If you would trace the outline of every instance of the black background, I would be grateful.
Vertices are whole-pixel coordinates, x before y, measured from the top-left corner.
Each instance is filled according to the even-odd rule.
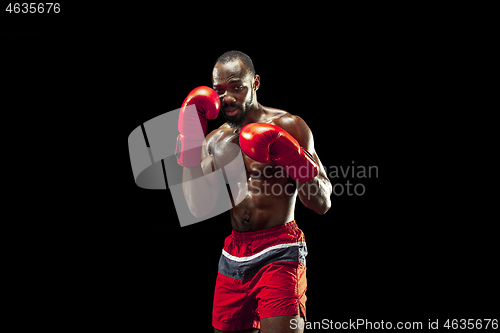
[[[337,321],[361,318],[381,321],[426,320],[438,318],[488,318],[493,307],[487,305],[493,286],[491,234],[483,227],[471,228],[458,223],[447,185],[432,178],[443,166],[443,155],[434,150],[439,113],[434,109],[454,36],[447,26],[432,15],[413,17],[410,11],[401,10],[398,15],[374,13],[367,9],[340,9],[318,14],[317,10],[277,13],[250,8],[240,11],[220,5],[213,14],[171,8],[134,5],[111,8],[63,4],[61,15],[2,15],[7,90],[4,99],[10,108],[11,124],[24,124],[22,137],[17,130],[7,135],[30,148],[27,166],[6,166],[30,171],[26,189],[15,193],[32,207],[19,215],[42,222],[22,229],[17,245],[30,274],[23,275],[24,287],[43,305],[45,299],[57,299],[73,325],[87,325],[96,318],[105,318],[110,328],[121,325],[198,332],[211,331],[211,311],[218,261],[225,237],[231,232],[229,213],[180,229],[169,191],[145,190],[135,186],[128,153],[127,138],[131,131],[150,119],[179,107],[187,94],[196,86],[211,85],[211,71],[218,56],[231,49],[249,54],[262,81],[257,100],[263,105],[283,109],[302,117],[314,133],[316,151],[325,166],[378,166],[378,179],[350,179],[351,183],[362,182],[367,190],[363,196],[332,195],[332,208],[322,217],[297,203],[295,215],[299,227],[305,232],[308,248],[308,320],[317,322],[325,318]],[[210,122],[208,132],[224,123],[222,117]],[[464,213],[459,218],[466,221],[470,216]],[[331,178],[332,184],[346,180]]]

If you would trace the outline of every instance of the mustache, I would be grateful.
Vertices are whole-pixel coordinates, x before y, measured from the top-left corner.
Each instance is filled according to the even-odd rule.
[[[229,107],[233,108],[237,108],[241,110],[242,110],[242,105],[240,105],[236,103],[232,103],[230,104],[223,104],[221,105],[221,109],[222,111]]]

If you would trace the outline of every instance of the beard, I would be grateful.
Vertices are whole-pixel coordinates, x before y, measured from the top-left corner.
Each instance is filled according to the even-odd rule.
[[[232,128],[239,128],[244,122],[250,110],[253,100],[253,93],[252,95],[249,101],[248,101],[243,104],[234,103],[230,104],[223,104],[221,108],[222,113],[228,125]],[[225,113],[225,109],[229,107],[233,107],[238,108],[241,112],[238,114],[234,116],[229,116]]]
[[[232,128],[236,128],[241,127],[241,126],[244,122],[249,112],[249,108],[245,106],[243,107],[240,106],[236,104],[230,104],[232,105],[227,105],[227,107],[235,107],[242,111],[238,114],[234,116],[229,116],[224,112],[224,108],[222,113],[228,125]]]

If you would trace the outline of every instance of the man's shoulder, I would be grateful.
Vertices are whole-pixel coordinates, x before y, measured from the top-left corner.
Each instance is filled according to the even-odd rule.
[[[290,113],[284,110],[270,107],[264,107],[263,105],[263,110],[264,108],[266,118],[273,119],[277,119],[291,115]]]
[[[276,109],[269,108],[272,116],[268,122],[272,123],[288,131],[289,129],[298,127],[302,127],[306,126],[305,122],[300,116],[292,114],[284,110]]]
[[[283,110],[279,110],[281,113],[276,113],[276,117],[272,119],[271,123],[281,128],[293,136],[302,146],[306,147],[311,140],[311,136],[312,134],[308,126],[305,122],[300,116],[292,114]]]

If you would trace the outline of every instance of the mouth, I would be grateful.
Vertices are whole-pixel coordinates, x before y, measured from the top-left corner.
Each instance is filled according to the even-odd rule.
[[[225,112],[227,116],[232,116],[236,115],[239,110],[238,108],[234,107],[228,107],[224,109],[224,113]]]

